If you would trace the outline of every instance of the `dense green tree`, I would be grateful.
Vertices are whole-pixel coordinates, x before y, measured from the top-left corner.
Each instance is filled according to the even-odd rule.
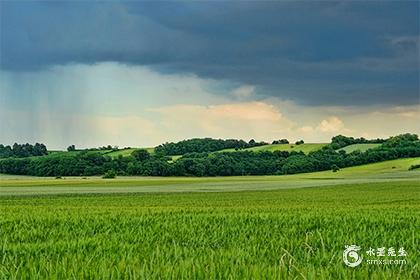
[[[198,152],[186,153],[178,160],[172,161],[169,157],[149,154],[144,150],[140,150],[127,157],[120,156],[113,158],[94,151],[83,151],[76,153],[65,153],[60,156],[39,156],[27,158],[18,158],[17,155],[35,154],[46,153],[46,148],[41,144],[29,148],[28,144],[21,145],[17,144],[13,147],[0,145],[0,151],[4,154],[11,154],[14,156],[0,160],[0,173],[42,176],[81,176],[102,175],[109,170],[114,170],[117,175],[168,176],[219,176],[288,174],[336,169],[399,158],[420,156],[420,142],[415,134],[404,134],[387,139],[383,144],[376,148],[370,149],[364,152],[356,151],[347,154],[344,150],[336,151],[332,145],[328,145],[317,151],[312,152],[306,155],[302,152],[294,152],[280,151],[270,152],[266,151],[262,152],[244,151],[211,153],[207,152]]]
[[[248,143],[242,140],[230,139],[222,140],[224,139],[200,138],[190,139],[181,141],[176,143],[165,143],[155,147],[155,153],[158,155],[183,155],[188,153],[201,152],[211,152],[218,151],[226,149],[232,149],[239,150],[256,146],[266,145],[268,143],[262,142],[257,142],[254,140],[249,141]]]
[[[150,155],[148,151],[144,149],[137,149],[139,150],[134,150],[131,154],[135,159],[141,162],[148,160],[150,157]]]
[[[354,144],[358,144],[375,143],[383,143],[386,141],[383,139],[378,139],[380,138],[369,140],[368,140],[362,137],[363,138],[357,138],[349,137],[341,135],[337,135],[337,136],[332,137],[330,146],[334,149],[339,149],[346,146]]]
[[[48,153],[46,146],[43,144],[37,143],[33,145],[26,143],[27,144],[22,144],[14,143],[12,147],[8,146],[0,145],[0,158],[14,157],[21,158],[21,157],[40,156],[47,155]]]
[[[75,151],[76,149],[75,145],[70,145],[67,149],[67,151],[71,152],[69,151]]]
[[[289,141],[286,139],[281,139],[279,140],[275,140],[271,143],[274,144],[289,144]]]

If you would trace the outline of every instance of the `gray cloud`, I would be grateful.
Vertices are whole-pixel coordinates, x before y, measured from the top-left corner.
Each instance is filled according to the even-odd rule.
[[[262,97],[273,96],[294,101],[303,104],[337,104],[342,105],[361,104],[411,104],[418,101],[419,83],[419,62],[418,57],[419,15],[418,2],[351,2],[193,2],[8,2],[1,2],[1,39],[0,60],[2,68],[9,71],[38,71],[57,64],[80,63],[88,64],[106,61],[115,61],[128,64],[146,65],[158,71],[171,73],[186,72],[209,78],[227,80],[256,86],[256,92]]]

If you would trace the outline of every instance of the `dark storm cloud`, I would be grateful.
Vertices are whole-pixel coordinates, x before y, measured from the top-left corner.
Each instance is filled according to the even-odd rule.
[[[174,72],[191,72],[200,76],[256,85],[259,93],[292,100],[305,104],[410,104],[418,102],[419,82],[419,26],[419,2],[414,2],[281,2],[187,2],[1,2],[1,68],[13,71],[34,71],[56,64],[114,61],[151,66],[159,71]]]

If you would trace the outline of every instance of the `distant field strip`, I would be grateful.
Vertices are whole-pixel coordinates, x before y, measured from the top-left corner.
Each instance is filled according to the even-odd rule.
[[[357,150],[361,152],[364,152],[368,150],[369,149],[375,148],[380,146],[382,144],[369,143],[367,144],[355,144],[346,146],[338,150],[343,150],[347,153],[349,153],[353,152]]]
[[[130,148],[128,149],[123,149],[115,151],[109,151],[106,155],[114,158],[120,156],[129,156],[134,151],[138,149],[134,148]]]
[[[290,152],[294,151],[298,152],[301,151],[307,154],[312,151],[314,151],[318,150],[327,145],[326,143],[306,143],[298,145],[294,144],[273,144],[254,147],[241,150],[242,151],[271,151],[269,152],[278,151],[286,151]],[[222,150],[217,152],[233,152],[236,150],[234,149],[226,149]]]
[[[194,177],[119,177],[115,179],[102,179],[98,177],[67,177],[62,179],[22,176],[16,176],[4,175],[0,176],[0,196],[11,195],[21,195],[81,193],[124,193],[147,192],[217,192],[255,190],[269,190],[314,187],[360,183],[385,182],[397,179],[403,181],[415,181],[420,179],[420,170],[407,171],[412,164],[420,164],[420,158],[410,158],[383,162],[343,169],[337,172],[327,171],[292,175],[270,176],[211,177],[202,178]]]

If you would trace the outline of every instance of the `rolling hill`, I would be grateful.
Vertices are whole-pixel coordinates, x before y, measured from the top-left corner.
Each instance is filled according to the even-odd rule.
[[[346,146],[340,149],[338,149],[338,151],[343,150],[347,153],[350,153],[357,150],[361,152],[364,152],[369,149],[375,148],[380,146],[382,144],[373,143],[369,143],[367,144],[354,144]]]
[[[294,144],[272,144],[254,147],[241,150],[242,151],[255,151],[253,152],[262,151],[271,151],[269,152],[278,151],[286,151],[290,152],[294,151],[299,152],[301,151],[307,154],[312,151],[314,151],[318,150],[327,145],[329,144],[325,143],[306,143],[298,145]],[[226,150],[217,151],[220,152],[235,152],[235,149],[224,149]]]

